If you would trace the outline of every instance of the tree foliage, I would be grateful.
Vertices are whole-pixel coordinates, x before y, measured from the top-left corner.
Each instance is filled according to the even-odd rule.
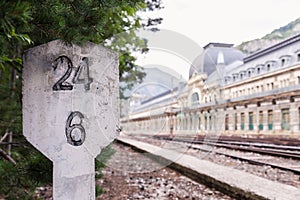
[[[0,148],[5,149],[12,144],[11,158],[15,160],[17,164],[14,164],[6,160],[6,155],[0,154],[0,199],[2,195],[7,199],[32,199],[33,189],[39,185],[51,184],[52,164],[29,144],[22,135],[22,110],[21,103],[22,95],[21,91],[22,69],[22,52],[30,47],[45,43],[57,39],[61,39],[68,43],[72,43],[81,44],[87,41],[104,44],[119,52],[120,66],[120,80],[127,83],[124,88],[132,86],[133,83],[141,81],[144,75],[141,71],[141,68],[135,64],[136,59],[132,54],[133,51],[138,51],[145,52],[146,41],[137,37],[132,30],[142,27],[152,28],[161,22],[161,18],[149,19],[142,20],[137,14],[138,11],[150,11],[161,8],[161,4],[160,0],[41,0],[2,0],[0,3],[0,73],[0,138],[8,132],[13,132],[13,142],[8,144],[4,141],[0,142]],[[128,33],[126,37],[131,37],[124,41],[120,38],[113,44],[105,41],[110,38],[124,32]],[[102,166],[102,164],[97,164],[97,166]]]

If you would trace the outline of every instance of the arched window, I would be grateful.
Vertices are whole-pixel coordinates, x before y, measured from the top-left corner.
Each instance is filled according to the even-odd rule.
[[[192,99],[191,97],[192,105],[198,105],[199,103],[199,94],[196,92],[192,94]]]

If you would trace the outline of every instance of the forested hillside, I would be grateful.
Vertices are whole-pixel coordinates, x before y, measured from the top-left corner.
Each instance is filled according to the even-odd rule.
[[[253,53],[263,48],[270,46],[279,42],[287,38],[300,33],[300,18],[299,18],[294,21],[293,21],[286,25],[275,30],[261,38],[256,39],[244,42],[241,44],[236,47],[245,53],[249,54]]]

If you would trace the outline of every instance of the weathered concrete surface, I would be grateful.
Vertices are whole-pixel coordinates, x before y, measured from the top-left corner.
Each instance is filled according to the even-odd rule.
[[[193,179],[217,188],[239,199],[254,199],[287,200],[291,200],[300,199],[300,191],[298,188],[280,183],[271,181],[245,172],[228,167],[219,165],[205,160],[201,160],[195,157],[176,152],[171,150],[163,149],[159,147],[145,143],[121,137],[117,139],[122,143],[129,145],[141,151],[148,152],[157,160],[167,163],[171,161],[173,162],[170,167],[174,168]]]
[[[118,58],[117,54],[99,45],[88,43],[81,47],[74,45],[67,45],[60,40],[56,40],[46,44],[30,49],[23,54],[23,132],[28,141],[52,161],[54,165],[54,200],[85,200],[95,199],[94,160],[104,147],[108,145],[119,133],[117,129],[119,124],[119,83]]]

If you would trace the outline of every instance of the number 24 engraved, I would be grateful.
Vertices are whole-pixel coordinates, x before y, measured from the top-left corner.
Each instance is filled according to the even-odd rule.
[[[66,66],[63,64],[67,64],[67,69],[62,77],[54,84],[52,88],[54,91],[67,90],[73,90],[73,85],[67,82],[66,81],[70,76],[74,67],[72,62],[71,59],[66,56],[62,55],[64,56],[60,56],[56,59],[54,61],[51,66],[54,68],[54,72],[58,67],[59,65]],[[81,61],[75,72],[75,74],[72,80],[72,84],[84,84],[84,87],[87,92],[90,88],[90,84],[94,81],[93,80],[89,75],[89,71],[88,58],[84,56]],[[83,76],[83,78],[79,77]]]

